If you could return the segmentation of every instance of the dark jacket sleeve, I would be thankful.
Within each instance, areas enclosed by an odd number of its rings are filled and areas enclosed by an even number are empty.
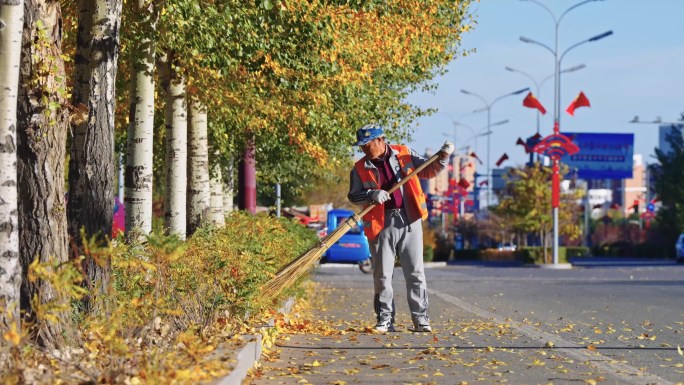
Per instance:
[[[370,198],[372,190],[364,188],[359,175],[358,174],[355,167],[350,171],[350,185],[348,195],[348,200],[355,205],[359,205],[370,204],[371,202]]]

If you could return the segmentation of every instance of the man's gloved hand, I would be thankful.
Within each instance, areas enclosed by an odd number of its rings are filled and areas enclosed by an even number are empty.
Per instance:
[[[440,148],[441,157],[444,158],[448,157],[453,151],[454,150],[454,146],[451,142],[447,141],[445,141],[445,142],[441,149]]]
[[[379,189],[378,190],[374,190],[371,196],[372,201],[382,204],[389,200],[390,199],[390,195],[387,191]]]

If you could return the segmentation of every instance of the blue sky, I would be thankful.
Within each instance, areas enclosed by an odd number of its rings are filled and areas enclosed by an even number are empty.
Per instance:
[[[587,3],[567,13],[559,25],[559,54],[576,43],[609,30],[614,31],[612,36],[571,49],[561,63],[561,69],[584,64],[586,68],[561,75],[561,131],[581,132],[635,133],[635,154],[642,154],[647,162],[654,163],[653,154],[658,142],[658,124],[629,124],[635,114],[643,121],[652,121],[659,117],[664,121],[677,121],[684,109],[684,0],[607,0]],[[459,57],[449,65],[447,74],[437,79],[438,89],[433,93],[412,94],[407,101],[425,107],[437,108],[440,112],[421,119],[415,126],[410,145],[421,154],[427,148],[437,150],[446,139],[453,140],[454,131],[452,119],[479,131],[487,125],[486,113],[471,113],[484,106],[480,99],[459,92],[464,89],[480,95],[489,102],[505,94],[529,86],[536,95],[534,82],[523,75],[505,70],[507,66],[526,72],[539,82],[554,72],[554,58],[551,52],[537,45],[520,42],[519,37],[524,36],[554,47],[554,23],[550,14],[541,7],[529,1],[511,0],[482,0],[471,7],[478,21],[473,31],[463,36],[463,50],[477,50],[464,57]],[[491,107],[491,123],[507,119],[509,123],[492,128],[490,158],[492,168],[504,151],[511,158],[504,166],[520,165],[527,160],[523,147],[514,144],[518,137],[526,138],[536,132],[536,110],[522,106],[523,95],[502,98]],[[537,96],[548,111],[541,119],[540,132],[543,137],[551,134],[553,127],[553,77],[545,82]],[[486,164],[487,137],[465,143],[473,135],[468,128],[456,127],[456,147],[469,144]],[[564,111],[581,90],[591,102],[591,108],[578,108],[573,118]],[[580,0],[540,0],[558,16]]]

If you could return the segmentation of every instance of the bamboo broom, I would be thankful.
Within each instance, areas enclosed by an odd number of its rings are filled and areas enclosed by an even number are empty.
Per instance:
[[[261,292],[266,299],[273,299],[283,290],[291,285],[301,277],[322,257],[325,252],[360,221],[362,217],[372,210],[378,204],[376,203],[368,206],[361,212],[350,217],[343,223],[333,231],[321,239],[320,241],[298,257],[279,270],[272,279],[265,283],[261,288]],[[437,152],[407,176],[387,191],[391,194],[434,161],[439,158],[441,153]]]

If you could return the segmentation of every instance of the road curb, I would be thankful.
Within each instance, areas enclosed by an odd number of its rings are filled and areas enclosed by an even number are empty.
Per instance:
[[[236,364],[231,373],[214,383],[217,385],[241,385],[243,381],[247,376],[250,369],[254,367],[259,360],[262,352],[262,338],[261,334],[244,336],[247,338],[253,338],[238,351]]]
[[[334,263],[324,263],[319,265],[319,268],[323,269],[330,268],[357,268],[358,270],[358,265],[353,263],[352,264]],[[424,268],[446,267],[448,262],[424,262]]]
[[[251,335],[245,335],[244,338],[249,340],[246,344],[240,348],[237,354],[237,363],[231,372],[226,376],[213,383],[216,385],[241,385],[248,374],[250,369],[254,368],[259,361],[262,353],[262,335],[258,333]],[[286,314],[290,313],[295,302],[295,298],[289,297],[278,310],[279,313]],[[275,319],[271,318],[267,324],[271,327],[275,326]],[[263,327],[259,330],[266,328],[267,327]]]

